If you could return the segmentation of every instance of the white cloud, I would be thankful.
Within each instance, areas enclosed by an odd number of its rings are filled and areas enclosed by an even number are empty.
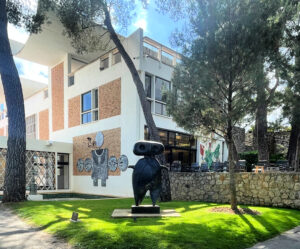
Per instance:
[[[14,59],[19,72],[19,75],[26,78],[36,81],[46,83],[48,83],[48,67],[44,66],[18,58],[15,57]]]

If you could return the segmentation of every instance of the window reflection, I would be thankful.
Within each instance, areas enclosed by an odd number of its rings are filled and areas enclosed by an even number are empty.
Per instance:
[[[166,162],[169,166],[175,163],[179,164],[183,166],[191,166],[192,163],[196,162],[196,139],[191,135],[160,129],[158,129],[159,135],[161,140],[165,147],[165,153],[164,151]],[[145,140],[149,140],[150,136],[147,127],[145,127],[144,132],[144,136]]]

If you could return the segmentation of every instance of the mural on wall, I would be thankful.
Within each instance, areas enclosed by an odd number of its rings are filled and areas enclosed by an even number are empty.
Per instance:
[[[106,187],[106,181],[109,175],[109,171],[115,172],[118,168],[121,171],[126,171],[128,167],[128,159],[126,155],[121,155],[119,159],[113,155],[109,158],[109,150],[106,148],[101,148],[104,142],[104,136],[102,132],[98,132],[93,141],[91,137],[87,137],[88,143],[88,147],[96,148],[91,151],[91,158],[86,158],[85,160],[80,157],[77,161],[77,172],[81,172],[85,171],[88,172],[92,171],[91,176],[94,186],[98,186],[98,180],[101,180],[101,186]]]
[[[211,147],[211,143],[209,143],[209,147],[206,151],[204,145],[200,145],[200,154],[203,160],[206,162],[208,169],[210,169],[213,163],[214,162],[218,162],[221,160],[219,159],[220,153],[220,144],[217,145],[214,151],[212,151]],[[204,155],[205,152],[205,157]]]

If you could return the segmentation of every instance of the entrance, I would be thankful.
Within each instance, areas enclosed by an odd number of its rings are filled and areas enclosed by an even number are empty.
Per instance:
[[[57,185],[58,189],[69,189],[69,154],[58,153],[57,168]]]

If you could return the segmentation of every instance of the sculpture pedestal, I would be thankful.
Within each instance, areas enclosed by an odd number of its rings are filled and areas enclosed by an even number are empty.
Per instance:
[[[156,205],[155,206],[151,205],[144,205],[138,206],[132,205],[131,209],[131,213],[134,214],[160,214],[160,207]]]

